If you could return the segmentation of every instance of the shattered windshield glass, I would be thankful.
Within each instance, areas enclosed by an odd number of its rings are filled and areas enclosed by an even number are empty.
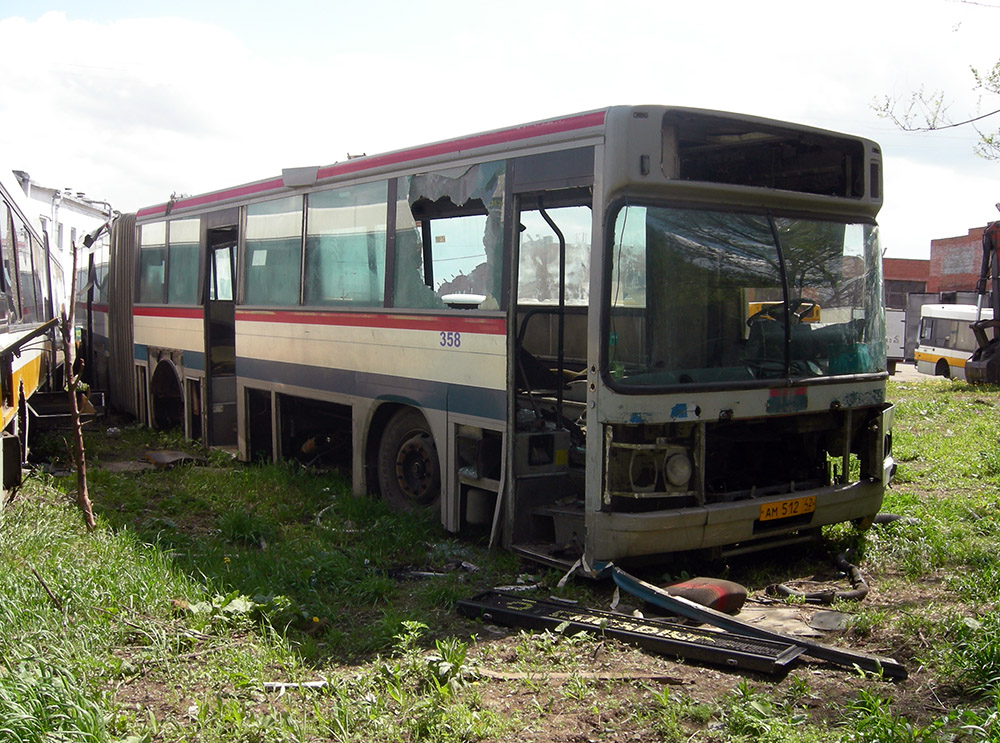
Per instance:
[[[881,301],[881,263],[876,225],[756,214],[626,205],[617,214],[611,260],[610,319],[606,340],[606,372],[617,386],[645,386],[721,383],[783,378],[806,378],[885,371],[885,332]]]

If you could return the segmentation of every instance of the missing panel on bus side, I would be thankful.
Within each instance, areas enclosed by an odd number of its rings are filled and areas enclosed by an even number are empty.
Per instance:
[[[246,416],[247,454],[250,461],[271,462],[274,458],[272,404],[272,396],[270,391],[261,389],[247,388],[245,392],[246,408]]]
[[[281,456],[295,459],[307,466],[326,469],[337,468],[349,473],[352,462],[352,410],[350,406],[284,394],[278,395],[279,441]]]

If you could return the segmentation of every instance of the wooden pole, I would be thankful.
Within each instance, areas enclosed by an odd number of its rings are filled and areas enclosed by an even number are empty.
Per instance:
[[[71,243],[72,259],[71,289],[68,299],[68,308],[64,306],[61,313],[60,326],[62,338],[65,374],[67,382],[74,444],[74,456],[77,475],[77,503],[82,513],[88,531],[93,531],[96,526],[88,491],[85,450],[79,402],[77,396],[79,377],[75,371],[75,313],[77,282],[77,245]]]

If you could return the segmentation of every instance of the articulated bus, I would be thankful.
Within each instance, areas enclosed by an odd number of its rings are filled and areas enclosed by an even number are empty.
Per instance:
[[[976,305],[964,304],[932,304],[922,305],[918,345],[914,353],[917,369],[922,373],[965,380],[965,365],[978,346],[971,325],[979,319],[992,319],[992,308],[986,307],[978,311]]]
[[[115,224],[108,274],[111,400],[155,427],[177,426],[210,446],[233,447],[242,460],[342,458],[357,494],[376,493],[396,507],[438,509],[445,528],[488,530],[493,541],[544,563],[588,565],[695,550],[737,552],[812,538],[822,525],[852,520],[864,526],[878,513],[892,468],[880,252],[875,219],[881,204],[881,153],[873,141],[734,113],[640,105],[592,111],[319,167],[287,169],[276,177],[141,209]]]
[[[47,234],[42,230],[40,220],[34,218],[11,171],[0,172],[0,289],[0,508],[4,505],[11,489],[21,482],[21,466],[28,449],[28,409],[26,404],[37,391],[50,384],[60,365],[56,351],[55,296],[52,289],[63,287],[62,270],[50,258]]]

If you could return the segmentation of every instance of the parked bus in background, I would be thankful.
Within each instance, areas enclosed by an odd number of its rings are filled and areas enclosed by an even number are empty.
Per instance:
[[[60,363],[56,354],[55,303],[52,286],[62,287],[63,281],[61,271],[50,258],[47,235],[41,229],[41,223],[28,207],[11,169],[0,173],[0,255],[2,259],[0,274],[0,429],[0,508],[4,505],[9,490],[21,482],[21,466],[28,449],[28,412],[26,403],[38,390],[51,383]]]
[[[449,531],[479,528],[518,553],[552,564],[599,563],[692,550],[741,551],[811,539],[822,525],[847,521],[868,524],[877,513],[892,469],[880,252],[875,218],[882,202],[880,150],[865,139],[755,117],[665,106],[611,107],[321,167],[288,169],[281,176],[142,209],[116,223],[109,263],[110,379],[121,386],[111,399],[154,427],[179,426],[208,445],[234,447],[242,460],[295,458],[349,465],[355,493],[376,493],[398,508],[435,508]]]
[[[979,319],[992,319],[992,308],[983,308],[978,318],[976,304],[930,304],[922,305],[918,345],[914,353],[917,370],[922,373],[965,380],[965,365],[977,347],[976,338],[970,326]]]

